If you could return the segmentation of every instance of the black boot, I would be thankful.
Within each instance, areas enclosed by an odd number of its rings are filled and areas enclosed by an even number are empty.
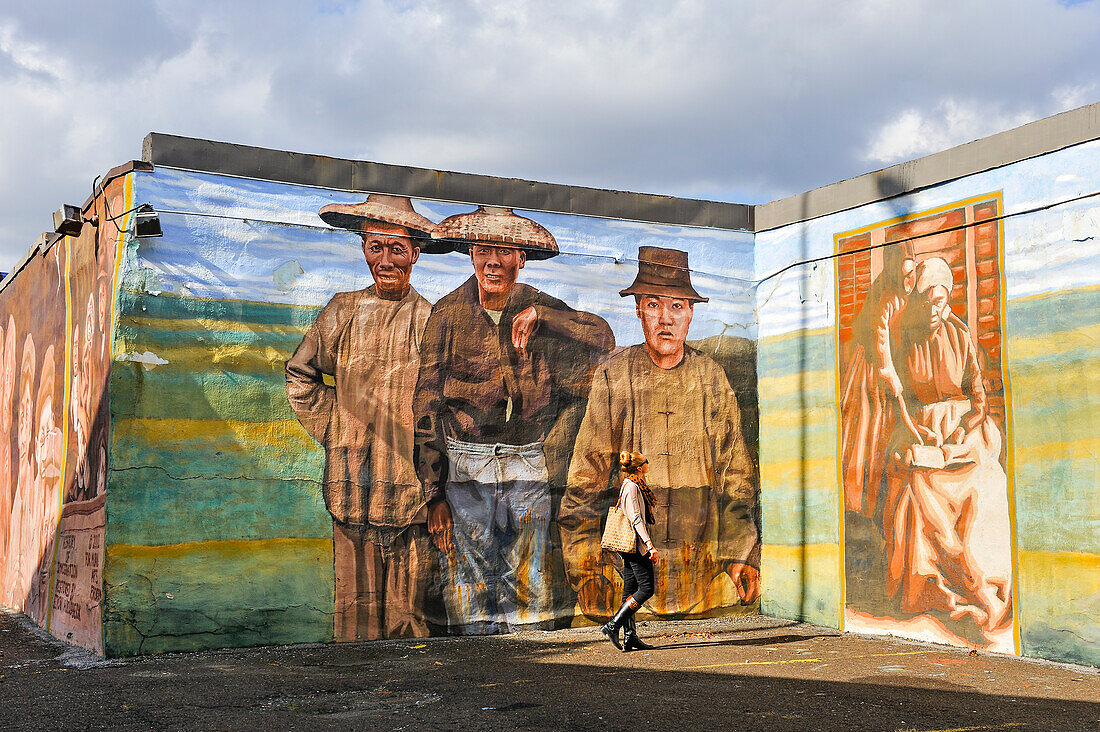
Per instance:
[[[633,614],[626,619],[624,626],[623,651],[642,650],[649,650],[654,647],[642,641],[638,635],[635,618]]]
[[[633,597],[629,597],[624,602],[612,619],[601,627],[601,632],[609,637],[614,646],[622,651],[623,649],[618,636],[618,631],[622,627],[637,608],[636,604]]]

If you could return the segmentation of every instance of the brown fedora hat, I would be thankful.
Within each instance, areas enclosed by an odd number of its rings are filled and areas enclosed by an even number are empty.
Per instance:
[[[451,216],[439,223],[432,233],[433,240],[442,240],[451,242],[456,250],[467,253],[472,245],[481,243],[518,249],[525,251],[528,259],[537,260],[546,259],[557,255],[559,251],[555,238],[548,230],[533,220],[514,214],[511,208],[479,206],[475,211]]]
[[[626,289],[619,292],[620,296],[639,295],[663,296],[686,299],[696,302],[708,302],[709,298],[701,296],[691,285],[687,253],[683,251],[649,246],[640,246],[638,252],[639,268],[634,282]]]
[[[435,227],[434,223],[414,210],[411,200],[407,197],[378,194],[370,194],[364,202],[356,204],[331,204],[324,207],[319,212],[320,218],[331,226],[358,232],[369,232],[372,223],[377,222],[404,227],[416,238],[422,253],[439,254],[452,251],[452,247],[441,241],[433,241],[430,237]]]

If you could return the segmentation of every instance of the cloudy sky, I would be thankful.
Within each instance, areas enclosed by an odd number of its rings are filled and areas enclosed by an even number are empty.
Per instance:
[[[156,2],[39,0],[0,7],[0,270],[7,270],[48,224],[60,202],[84,203],[95,175],[139,155],[144,134],[158,131],[303,152],[574,184],[756,203],[795,193],[1100,100],[1100,0],[721,1],[562,0],[302,1],[167,0]]]

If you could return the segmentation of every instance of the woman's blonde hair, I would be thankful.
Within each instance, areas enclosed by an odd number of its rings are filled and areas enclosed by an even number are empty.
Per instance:
[[[619,460],[621,471],[633,479],[636,476],[640,467],[648,462],[647,458],[641,453],[624,451],[619,453]]]

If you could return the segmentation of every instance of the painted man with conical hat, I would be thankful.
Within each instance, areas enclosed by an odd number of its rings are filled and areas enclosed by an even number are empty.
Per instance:
[[[621,451],[644,453],[651,465],[646,479],[656,498],[655,523],[648,531],[661,559],[656,565],[655,595],[646,603],[653,614],[677,617],[697,615],[738,600],[749,605],[759,596],[758,535],[755,520],[754,468],[743,437],[737,398],[722,367],[711,357],[685,344],[695,304],[709,301],[692,287],[686,252],[643,245],[639,250],[639,270],[633,283],[619,295],[634,296],[645,342],[614,353],[596,370],[585,414],[575,443],[559,519],[566,570],[582,611],[593,618],[609,616],[619,602],[605,573],[600,546],[601,524],[608,496],[618,492],[617,457]],[[723,592],[723,572],[732,579],[738,598],[733,600]]]
[[[444,582],[449,624],[456,633],[489,633],[552,622],[555,614],[549,524],[552,519],[551,474],[554,462],[569,463],[558,447],[572,441],[569,413],[581,414],[595,363],[615,345],[611,329],[600,316],[580,311],[516,279],[528,260],[543,260],[559,253],[552,234],[534,221],[502,208],[479,207],[476,211],[447,218],[437,226],[432,236],[468,253],[475,273],[464,284],[437,302],[426,326],[415,402],[417,467],[430,507],[429,528],[446,561]]]
[[[432,306],[410,285],[410,271],[422,253],[446,253],[449,245],[429,239],[435,224],[415,211],[409,198],[372,194],[361,204],[324,206],[319,214],[328,224],[358,232],[374,284],[366,289],[336,294],[321,312],[286,365],[287,393],[291,406],[308,433],[326,448],[322,493],[332,518],[335,579],[334,637],[338,640],[425,636],[443,620],[441,610],[432,611],[431,587],[435,560],[427,530],[427,503],[413,464],[412,399],[420,364],[419,344]]]

